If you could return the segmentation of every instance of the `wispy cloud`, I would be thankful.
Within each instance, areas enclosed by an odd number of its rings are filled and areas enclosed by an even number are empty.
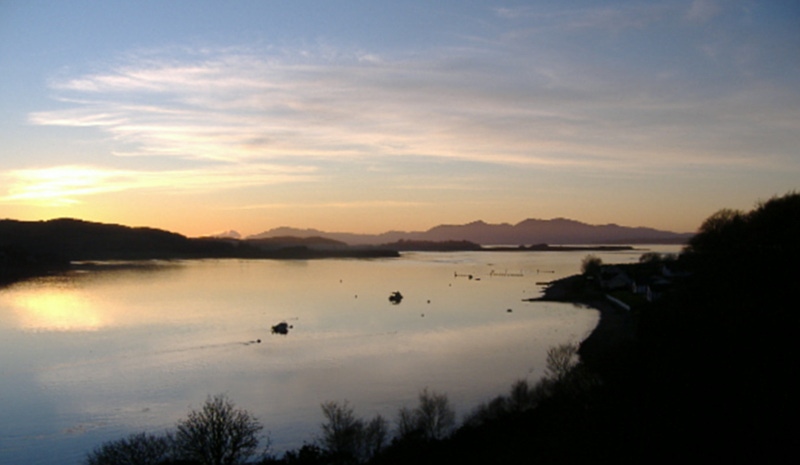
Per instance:
[[[305,203],[300,202],[284,203],[266,203],[245,205],[230,207],[231,210],[268,210],[289,209],[293,210],[304,209],[353,209],[376,208],[392,208],[419,207],[431,204],[427,202],[403,201],[390,200],[369,200],[365,201],[351,201],[329,202]]]
[[[605,6],[601,4],[585,8],[570,8],[554,10],[543,5],[507,7],[495,8],[494,12],[497,17],[502,19],[526,24],[533,30],[597,30],[617,32],[629,29],[641,29],[659,21],[665,20],[679,11],[679,7],[675,5],[653,3]]]
[[[6,189],[4,196],[0,191],[0,204],[24,204],[44,206],[65,206],[81,203],[83,197],[132,190],[157,190],[170,192],[219,190],[227,188],[309,181],[315,179],[314,169],[301,167],[289,168],[277,166],[263,165],[209,167],[189,170],[143,171],[103,168],[91,166],[66,165],[53,167],[15,170],[0,174]]]
[[[29,122],[40,125],[64,126],[81,127],[88,127],[117,126],[125,123],[126,119],[124,113],[107,113],[100,109],[91,110],[87,109],[70,109],[68,110],[48,111],[32,113],[29,117]]]
[[[32,113],[28,118],[32,124],[97,128],[116,141],[115,156],[162,157],[237,165],[264,162],[317,165],[327,160],[392,160],[401,157],[429,157],[450,161],[571,170],[660,170],[666,165],[690,160],[696,164],[740,163],[747,142],[742,136],[752,124],[765,124],[763,115],[753,122],[748,109],[729,97],[742,89],[735,83],[729,91],[713,82],[696,82],[693,70],[682,64],[651,69],[630,59],[622,70],[601,60],[571,58],[572,51],[557,53],[529,38],[510,35],[498,40],[462,48],[437,48],[406,54],[340,49],[327,45],[307,48],[245,47],[168,49],[128,55],[123,62],[104,71],[54,80],[52,87],[70,108]],[[496,16],[509,21],[540,21],[558,26],[556,37],[570,36],[575,29],[639,30],[667,17],[674,21],[708,18],[717,12],[710,2],[696,2],[690,11],[661,5],[560,11],[544,20],[534,7],[495,10]],[[734,121],[708,109],[719,108],[742,115]],[[762,163],[776,154],[754,157],[749,153],[751,163]],[[769,83],[755,82],[753,88],[770,92]],[[796,126],[796,113],[781,121]],[[718,144],[720,135],[731,136],[727,143]],[[597,56],[613,57],[605,50]]]
[[[687,19],[703,23],[707,22],[719,14],[722,9],[715,0],[694,0],[686,14]]]
[[[562,106],[579,100],[581,90],[567,88],[574,79],[548,74],[547,65],[532,69],[521,63],[526,72],[542,77],[526,83],[502,73],[508,63],[487,61],[479,55],[376,58],[364,61],[361,54],[311,54],[306,51],[277,57],[227,49],[221,55],[213,51],[176,58],[134,60],[107,73],[82,76],[55,83],[52,87],[84,102],[75,108],[33,113],[29,121],[38,125],[95,126],[121,142],[117,155],[174,157],[234,162],[257,159],[280,159],[296,157],[367,157],[426,156],[500,164],[557,165],[574,166],[575,158],[552,156],[552,146],[575,146],[556,136],[571,127],[577,131],[584,116]],[[585,145],[578,152],[585,155],[592,151]]]

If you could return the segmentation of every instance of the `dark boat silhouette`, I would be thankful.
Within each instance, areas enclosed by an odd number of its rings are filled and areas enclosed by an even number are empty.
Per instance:
[[[396,305],[400,303],[401,302],[403,298],[402,294],[398,291],[394,291],[389,297],[388,300],[394,304]]]
[[[287,335],[290,329],[294,327],[285,322],[282,322],[278,324],[273,326],[272,327],[271,329],[273,334],[276,334]]]

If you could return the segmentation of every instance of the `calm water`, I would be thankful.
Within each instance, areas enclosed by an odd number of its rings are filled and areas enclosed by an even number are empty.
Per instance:
[[[398,259],[356,260],[276,261],[213,260],[160,263],[145,267],[76,273],[21,283],[0,290],[0,463],[77,464],[98,444],[138,431],[163,432],[211,395],[225,392],[236,404],[257,416],[269,434],[276,453],[315,440],[321,419],[320,402],[348,400],[360,416],[381,414],[393,420],[399,406],[413,406],[420,388],[446,393],[460,414],[504,391],[517,379],[537,380],[543,374],[545,350],[552,345],[583,340],[597,322],[597,312],[563,304],[521,302],[540,293],[537,283],[576,273],[586,252],[467,253],[409,253]],[[635,262],[643,251],[597,254],[606,262]],[[287,336],[271,334],[270,327],[284,320],[293,326]],[[388,295],[398,289],[405,297],[400,305],[389,304]],[[678,251],[676,247],[659,247],[657,251]]]

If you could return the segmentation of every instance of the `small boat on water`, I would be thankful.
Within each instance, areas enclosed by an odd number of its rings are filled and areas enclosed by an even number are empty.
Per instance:
[[[389,297],[388,300],[394,304],[396,305],[400,303],[401,302],[403,298],[402,294],[398,291],[394,291]]]
[[[290,325],[286,322],[282,322],[278,324],[273,326],[272,327],[271,329],[273,334],[276,334],[287,335],[290,329],[294,327]]]

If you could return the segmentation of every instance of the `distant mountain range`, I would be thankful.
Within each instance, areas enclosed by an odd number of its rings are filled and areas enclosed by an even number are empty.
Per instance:
[[[494,224],[478,221],[460,225],[439,225],[425,231],[411,232],[391,231],[380,234],[366,234],[327,232],[314,229],[301,229],[286,227],[275,228],[247,238],[249,239],[261,239],[277,237],[323,237],[343,242],[352,245],[375,245],[406,241],[468,241],[483,245],[577,244],[684,244],[695,234],[691,233],[678,233],[643,227],[627,227],[614,224],[592,225],[569,219],[557,218],[548,220],[536,219],[528,219],[513,225],[508,223]]]
[[[481,246],[507,246],[509,250],[566,250],[542,245],[572,245],[686,243],[693,235],[643,228],[634,228],[615,225],[591,225],[568,219],[539,220],[529,219],[517,224],[490,224],[480,221],[462,225],[441,225],[422,232],[390,232],[374,235],[346,233],[331,233],[310,229],[278,228],[240,240],[230,231],[221,237],[189,238],[179,234],[152,228],[133,228],[121,225],[96,223],[74,219],[57,219],[46,221],[32,221],[0,220],[0,282],[69,266],[71,262],[93,260],[187,259],[196,258],[270,258],[301,259],[339,257],[391,257],[408,250],[487,250]]]

